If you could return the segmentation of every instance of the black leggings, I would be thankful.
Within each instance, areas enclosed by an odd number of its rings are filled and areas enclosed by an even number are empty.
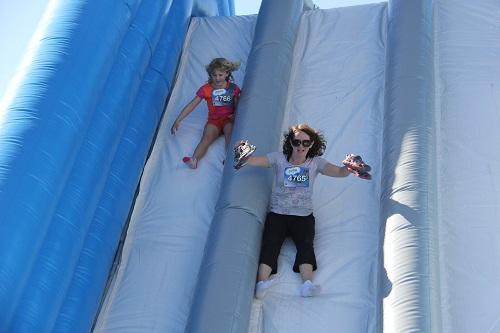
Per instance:
[[[271,212],[267,216],[265,223],[260,256],[260,263],[266,264],[272,268],[272,274],[277,273],[277,260],[283,243],[286,237],[290,236],[295,244],[297,251],[293,268],[293,272],[299,272],[299,266],[303,264],[311,264],[316,271],[317,266],[313,243],[315,234],[315,219],[313,214],[306,216],[284,215]]]

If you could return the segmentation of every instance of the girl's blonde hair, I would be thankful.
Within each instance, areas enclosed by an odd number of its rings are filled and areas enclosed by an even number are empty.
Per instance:
[[[232,62],[224,58],[215,58],[206,66],[206,70],[208,74],[208,82],[212,84],[212,79],[211,74],[216,70],[221,70],[227,72],[228,74],[226,78],[227,81],[233,80],[232,72],[236,70],[240,67],[240,62]]]

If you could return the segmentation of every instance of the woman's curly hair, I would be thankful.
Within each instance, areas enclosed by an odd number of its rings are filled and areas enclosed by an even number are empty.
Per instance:
[[[232,74],[233,71],[237,70],[240,66],[240,62],[232,62],[224,58],[215,58],[206,66],[206,70],[208,74],[208,83],[212,83],[213,81],[211,75],[215,70],[221,70],[228,73],[228,75],[226,78],[227,81],[232,81],[234,80]]]
[[[302,123],[289,127],[288,132],[284,132],[283,148],[283,152],[286,156],[288,161],[290,159],[293,149],[291,142],[295,135],[301,131],[307,134],[313,142],[313,144],[310,148],[307,154],[306,158],[312,158],[316,156],[322,156],[325,150],[327,142],[322,133],[306,124]]]

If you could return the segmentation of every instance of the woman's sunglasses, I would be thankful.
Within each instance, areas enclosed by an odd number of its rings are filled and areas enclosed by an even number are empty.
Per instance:
[[[291,142],[292,146],[297,147],[301,145],[306,148],[311,146],[313,141],[306,139],[307,140],[292,139]]]

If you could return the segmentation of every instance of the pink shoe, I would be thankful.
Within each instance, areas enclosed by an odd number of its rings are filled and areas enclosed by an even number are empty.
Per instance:
[[[358,177],[366,180],[370,180],[372,179],[371,174],[365,171],[362,171],[348,167],[347,166],[347,170],[353,174]]]
[[[347,154],[345,159],[343,160],[343,164],[348,167],[357,171],[363,172],[367,172],[371,171],[371,167],[367,164],[365,163],[361,157],[361,156],[353,154]]]
[[[347,154],[345,159],[342,162],[347,168],[349,172],[350,172],[359,177],[363,179],[370,180],[371,178],[371,174],[370,176],[369,172],[372,168],[362,160],[361,156],[353,154]]]
[[[197,167],[197,159],[193,157],[192,157],[187,156],[183,157],[182,161],[192,169],[196,169]]]

